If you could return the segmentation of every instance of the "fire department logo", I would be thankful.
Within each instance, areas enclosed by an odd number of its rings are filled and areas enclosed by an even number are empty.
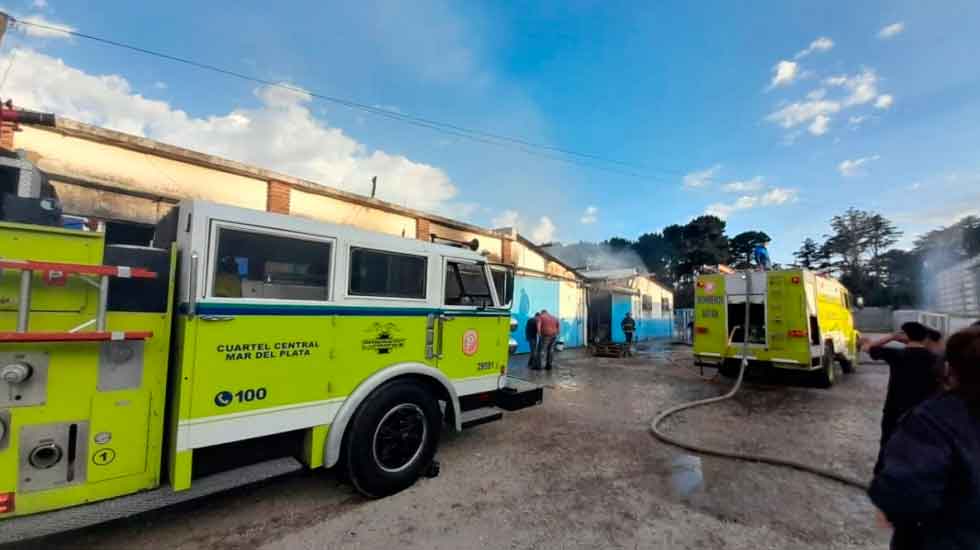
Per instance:
[[[365,331],[372,336],[362,341],[362,349],[366,351],[370,350],[375,351],[379,354],[389,354],[393,350],[405,347],[404,346],[407,339],[398,337],[397,334],[401,330],[393,323],[379,323],[375,322]]]
[[[706,281],[704,287],[704,292],[707,294],[713,294],[715,289],[715,283],[711,281]]]
[[[462,350],[465,355],[470,356],[474,355],[479,350],[479,336],[477,330],[469,329],[462,335]]]

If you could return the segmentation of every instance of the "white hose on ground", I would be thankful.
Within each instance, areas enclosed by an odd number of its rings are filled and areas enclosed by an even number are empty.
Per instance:
[[[660,425],[669,417],[684,410],[720,402],[732,398],[741,388],[745,373],[747,362],[743,360],[738,377],[735,384],[729,392],[724,395],[681,404],[670,408],[662,412],[653,420],[650,429],[655,437],[664,442],[693,452],[721,457],[787,467],[817,475],[829,479],[866,491],[868,487],[867,483],[831,470],[817,467],[792,460],[764,455],[731,451],[720,450],[688,442],[669,435],[661,430]]]

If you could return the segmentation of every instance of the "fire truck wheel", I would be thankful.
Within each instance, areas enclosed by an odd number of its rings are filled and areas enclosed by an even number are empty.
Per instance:
[[[854,362],[849,359],[843,354],[838,354],[837,359],[841,369],[844,374],[850,374],[855,372]]]
[[[411,486],[420,476],[433,459],[439,442],[442,420],[438,402],[421,383],[408,380],[390,382],[377,389],[361,404],[346,431],[343,456],[347,475],[357,490],[368,497],[379,498],[396,493]]]
[[[817,371],[817,382],[820,387],[828,389],[835,385],[839,378],[839,366],[835,359],[833,344],[827,341],[824,347],[824,351],[821,360],[821,369]]]

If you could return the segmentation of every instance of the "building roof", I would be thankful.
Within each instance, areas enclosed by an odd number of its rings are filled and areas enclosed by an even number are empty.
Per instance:
[[[45,130],[169,159],[251,178],[285,183],[299,190],[410,217],[423,218],[449,228],[490,237],[514,239],[550,261],[556,263],[570,272],[575,273],[573,268],[521,235],[513,228],[493,230],[437,215],[405,207],[378,199],[342,190],[312,181],[228,159],[164,143],[147,138],[95,126],[60,116],[56,118],[56,127],[38,127]],[[70,175],[58,175],[64,179],[71,179]],[[180,199],[174,196],[174,202]]]
[[[147,138],[95,126],[59,116],[56,119],[56,127],[37,127],[40,129],[111,145],[135,151],[242,176],[288,184],[298,190],[329,197],[409,217],[423,218],[454,229],[499,238],[503,235],[491,230],[464,222],[409,208],[385,201],[331,187],[321,183],[292,176],[271,170],[164,143]]]
[[[638,269],[634,268],[621,268],[619,269],[593,270],[580,270],[578,272],[582,277],[592,281],[623,279],[629,278],[640,275]]]

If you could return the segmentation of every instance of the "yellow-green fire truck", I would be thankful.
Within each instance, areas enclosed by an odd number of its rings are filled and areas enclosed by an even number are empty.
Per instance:
[[[501,418],[503,412],[541,403],[542,389],[507,376],[511,322],[512,273],[469,249],[380,234],[288,216],[196,201],[182,202],[157,226],[151,247],[107,244],[103,231],[63,227],[47,199],[21,185],[19,193],[7,192],[4,210],[20,221],[0,222],[0,542],[73,528],[158,507],[297,469],[338,466],[362,494],[377,498],[406,488],[431,467],[443,426],[458,430]]]
[[[830,388],[839,378],[839,369],[849,373],[857,362],[859,335],[854,326],[851,293],[835,279],[806,270],[796,270],[750,271],[726,274],[705,274],[697,279],[695,291],[694,352],[695,360],[701,364],[718,366],[726,376],[737,375],[743,354],[744,337],[748,336],[748,358],[750,367],[772,367],[812,372],[820,385]],[[743,330],[747,306],[749,310],[748,331]]]

